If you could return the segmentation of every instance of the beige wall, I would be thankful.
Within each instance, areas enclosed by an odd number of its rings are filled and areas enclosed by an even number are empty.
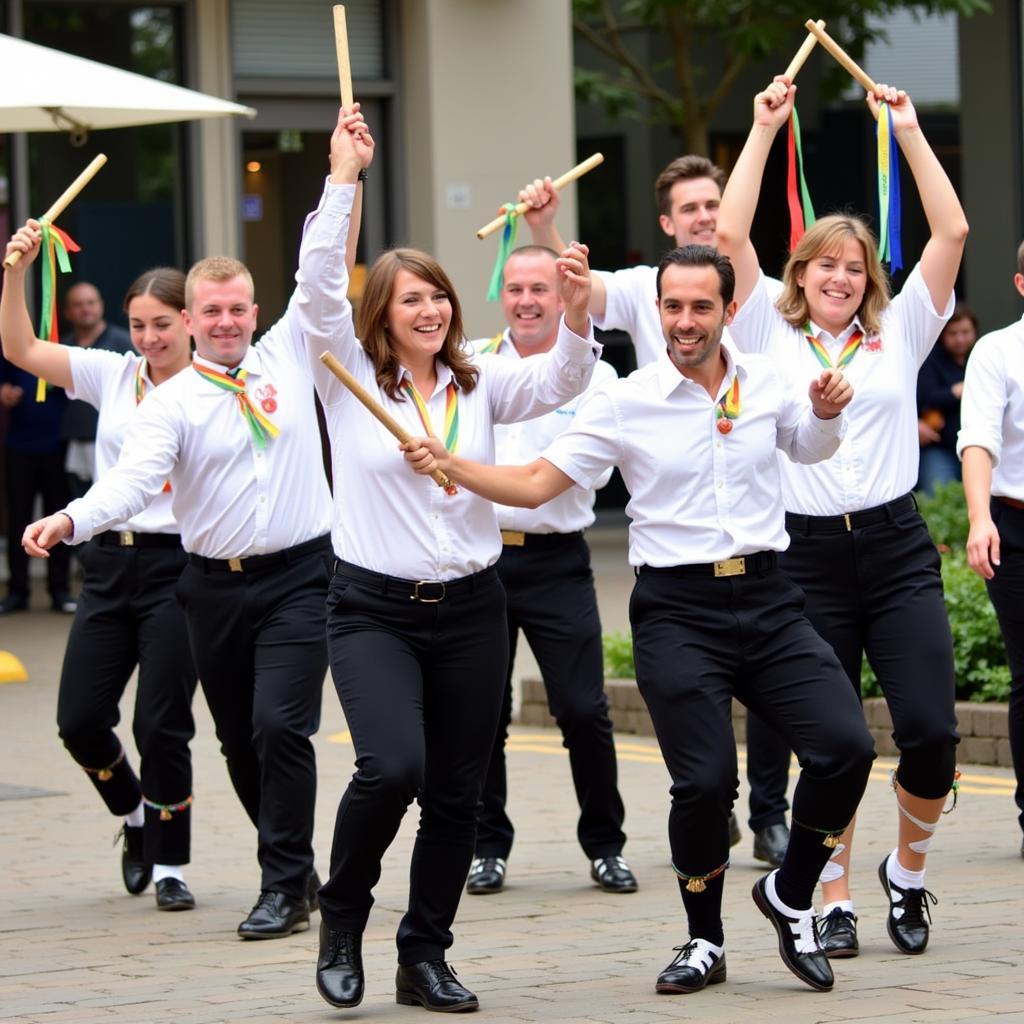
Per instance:
[[[456,284],[464,309],[469,336],[492,335],[502,324],[500,305],[485,302],[487,286],[497,248],[497,234],[478,242],[474,231],[494,217],[501,203],[512,200],[525,182],[546,174],[556,176],[576,163],[570,0],[403,0],[401,41],[405,182],[410,244],[426,249],[439,259]],[[574,237],[576,222],[575,192],[571,185],[565,192],[559,222],[564,238]],[[452,209],[452,200],[464,200],[466,209]],[[529,232],[521,229],[520,238],[528,242]],[[454,186],[460,196],[449,195]]]

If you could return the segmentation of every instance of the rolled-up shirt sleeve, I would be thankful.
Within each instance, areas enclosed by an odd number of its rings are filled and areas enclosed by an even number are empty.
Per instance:
[[[961,428],[958,435],[956,451],[959,458],[967,447],[975,446],[985,449],[992,458],[993,466],[998,466],[1003,448],[1003,420],[1007,399],[1007,375],[1001,350],[994,337],[986,337],[979,341],[968,359],[961,405]]]
[[[594,488],[620,460],[622,452],[616,409],[609,395],[602,389],[588,393],[577,409],[572,427],[561,434],[540,456],[572,479],[578,485],[584,488]]]

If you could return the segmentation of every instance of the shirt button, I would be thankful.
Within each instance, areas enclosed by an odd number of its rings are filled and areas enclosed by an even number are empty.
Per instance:
[[[716,485],[718,488],[722,488],[724,484],[724,481],[720,479],[721,480],[718,480]]]

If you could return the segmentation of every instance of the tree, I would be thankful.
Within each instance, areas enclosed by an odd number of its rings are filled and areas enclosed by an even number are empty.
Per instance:
[[[641,101],[647,101],[647,117],[674,125],[690,152],[708,154],[708,125],[749,63],[779,56],[781,70],[807,34],[803,26],[809,15],[826,20],[828,31],[856,61],[862,59],[866,43],[885,39],[885,32],[877,27],[878,18],[902,7],[919,15],[952,12],[967,16],[992,10],[988,0],[818,0],[809,7],[805,0],[595,0],[573,0],[573,22],[576,35],[617,66],[613,74],[576,68],[577,97],[584,101],[601,103],[610,117],[639,113]],[[651,68],[645,65],[630,47],[630,40],[639,32],[653,32],[667,40],[670,58]],[[716,41],[720,62],[710,68],[705,62],[711,40]],[[843,81],[844,72],[837,68],[830,72],[833,84]]]

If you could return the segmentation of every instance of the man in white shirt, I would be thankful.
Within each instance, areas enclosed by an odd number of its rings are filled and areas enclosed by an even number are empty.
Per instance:
[[[507,596],[510,656],[500,721],[482,793],[475,852],[465,890],[471,894],[490,894],[502,891],[514,831],[506,809],[507,789],[504,748],[512,710],[512,673],[518,633],[523,632],[539,664],[553,714],[563,734],[580,809],[577,835],[591,866],[591,877],[605,892],[636,892],[637,882],[622,855],[624,807],[618,791],[616,755],[604,686],[601,628],[588,548],[582,531],[593,524],[596,487],[606,484],[610,471],[591,488],[573,488],[537,510],[497,507],[504,548],[496,567]],[[558,295],[556,253],[540,245],[515,249],[504,266],[501,302],[508,327],[493,338],[474,343],[480,358],[524,359],[553,349],[563,307]],[[534,459],[573,422],[579,397],[555,411],[527,421],[495,426],[496,462],[518,463]],[[609,363],[597,362],[590,385],[591,389],[617,377]]]
[[[1009,708],[1009,736],[1017,783],[1015,798],[1019,810],[1018,823],[1024,829],[1024,622],[1024,318],[979,339],[968,360],[961,407],[961,427],[956,448],[962,460],[964,488],[970,522],[967,552],[969,564],[986,582],[987,591],[997,615],[1011,673],[1011,692]],[[1018,249],[1014,286],[1024,297],[1024,242]]]
[[[638,574],[630,609],[639,686],[647,703],[672,781],[669,835],[690,933],[676,957],[658,976],[658,992],[693,992],[726,980],[721,905],[728,854],[728,816],[738,782],[730,703],[735,695],[759,712],[795,749],[803,769],[795,792],[792,834],[782,866],[754,884],[754,901],[776,930],[782,961],[802,981],[821,992],[831,989],[834,975],[817,939],[812,898],[817,878],[862,796],[875,751],[860,706],[836,657],[803,615],[803,596],[777,568],[777,554],[788,546],[776,448],[793,460],[812,464],[835,453],[846,425],[840,414],[853,393],[839,371],[829,368],[812,381],[808,401],[790,390],[768,358],[737,354],[721,337],[735,310],[730,261],[705,245],[670,251],[661,262],[657,284],[666,350],[658,361],[588,395],[573,424],[538,459],[523,467],[481,465],[451,455],[434,439],[416,438],[407,445],[407,458],[419,473],[440,468],[459,484],[501,504],[537,507],[574,485],[587,487],[611,465],[618,465],[630,494],[630,560]]]
[[[173,511],[190,561],[178,583],[194,658],[235,790],[258,831],[262,894],[237,933],[247,939],[279,938],[307,928],[316,888],[312,844],[317,769],[310,737],[318,726],[322,685],[327,669],[325,597],[334,562],[330,539],[332,512],[313,401],[314,381],[323,370],[307,342],[305,332],[316,333],[325,263],[344,253],[343,218],[333,216],[334,207],[352,202],[351,191],[328,189],[304,228],[295,289],[285,315],[252,347],[258,314],[250,272],[237,260],[213,256],[194,265],[187,278],[185,322],[197,345],[193,365],[159,387],[141,404],[116,466],[67,509],[27,527],[22,543],[30,554],[42,556],[61,539],[77,544],[139,512],[170,481]],[[347,181],[372,160],[372,143],[360,114],[341,112],[331,141],[329,181]]]
[[[789,833],[786,822],[790,751],[783,739],[754,713],[747,716],[747,775],[749,786],[749,825],[754,835],[753,857],[777,867],[783,860]],[[727,174],[704,156],[689,154],[673,159],[657,177],[654,187],[660,230],[678,246],[697,244],[714,246],[718,210]],[[624,331],[632,338],[638,366],[642,367],[658,359],[664,346],[656,289],[657,266],[639,265],[617,271],[594,271],[590,310],[596,329]],[[554,223],[560,198],[549,178],[532,182],[519,195],[535,207],[524,215],[535,243],[560,251],[564,245]],[[730,817],[731,841],[734,846],[741,838],[735,815]],[[782,289],[779,281],[769,281],[773,294]]]

